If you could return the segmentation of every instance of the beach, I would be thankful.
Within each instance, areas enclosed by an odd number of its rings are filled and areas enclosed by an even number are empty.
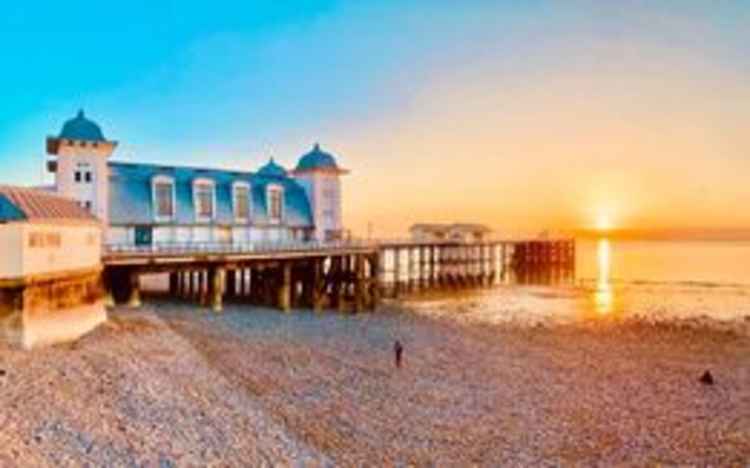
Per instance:
[[[107,323],[77,342],[25,352],[4,347],[0,350],[0,466],[39,466],[123,465],[134,466],[354,466],[641,465],[658,464],[744,466],[750,461],[750,319],[739,319],[730,327],[694,319],[649,320],[633,316],[616,320],[582,320],[570,323],[457,321],[449,312],[471,314],[470,299],[385,304],[378,312],[354,315],[329,312],[295,311],[288,313],[230,303],[223,314],[215,314],[185,303],[150,300],[141,310],[114,309]],[[394,367],[392,346],[396,338],[405,345],[403,368]],[[705,370],[710,370],[716,381],[711,387],[697,381]]]

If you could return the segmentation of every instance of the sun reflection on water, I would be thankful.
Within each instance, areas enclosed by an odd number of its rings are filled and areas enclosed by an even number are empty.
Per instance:
[[[597,246],[597,264],[598,266],[596,290],[594,294],[594,300],[597,312],[601,315],[607,315],[611,313],[613,309],[613,294],[611,282],[611,245],[608,239],[603,238],[598,241]]]

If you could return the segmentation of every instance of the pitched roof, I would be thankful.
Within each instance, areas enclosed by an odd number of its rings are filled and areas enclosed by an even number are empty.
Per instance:
[[[463,231],[488,233],[493,231],[488,227],[482,224],[464,223],[443,224],[439,223],[419,223],[411,226],[410,231],[420,230],[424,231],[443,232],[447,232],[456,230]]]
[[[235,182],[247,182],[251,188],[251,223],[262,224],[269,222],[266,189],[269,184],[280,185],[284,190],[284,224],[293,227],[309,227],[313,225],[312,212],[304,189],[294,179],[284,176],[270,176],[251,172],[201,168],[118,162],[113,161],[109,163],[110,175],[109,210],[109,222],[114,225],[147,224],[156,224],[153,207],[152,178],[164,174],[175,181],[175,217],[171,223],[188,225],[196,223],[193,195],[193,182],[197,179],[208,179],[214,182],[216,207],[213,224],[230,225],[237,224],[233,214],[232,187]]]
[[[91,213],[81,207],[74,201],[46,191],[21,187],[5,186],[0,186],[0,222],[17,221],[23,221],[34,222],[60,220],[93,223],[99,222]]]

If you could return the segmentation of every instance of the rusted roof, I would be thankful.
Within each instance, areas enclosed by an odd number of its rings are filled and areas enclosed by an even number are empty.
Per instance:
[[[21,187],[5,186],[0,185],[0,222],[17,221],[23,221],[34,222],[52,220],[60,220],[91,223],[98,223],[97,218],[92,214],[80,206],[73,200],[41,190]]]

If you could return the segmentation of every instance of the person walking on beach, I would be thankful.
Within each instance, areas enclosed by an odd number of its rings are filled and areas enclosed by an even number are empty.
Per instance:
[[[397,368],[401,368],[403,350],[403,346],[401,344],[399,340],[396,340],[394,344],[395,364]]]

